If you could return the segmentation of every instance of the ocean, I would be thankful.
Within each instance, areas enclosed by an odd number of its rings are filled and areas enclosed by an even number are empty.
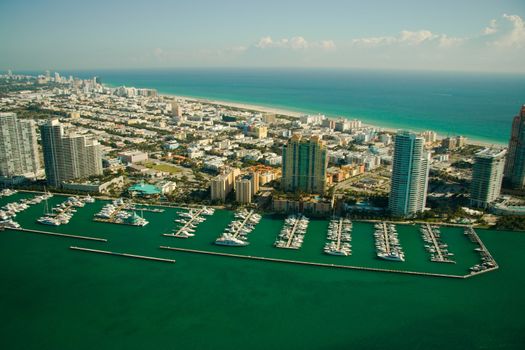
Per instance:
[[[182,69],[150,70],[110,70],[59,72],[64,75],[70,74],[84,78],[99,76],[103,83],[113,86],[122,85],[156,89],[161,93],[212,99],[274,107],[307,113],[320,113],[333,117],[340,116],[360,119],[367,123],[390,128],[410,129],[415,131],[433,130],[444,136],[464,135],[474,140],[491,143],[506,144],[510,135],[511,121],[525,102],[525,75],[403,71],[338,70],[334,69]]]
[[[178,209],[168,209],[163,213],[143,213],[150,224],[142,228],[93,222],[92,217],[105,203],[98,201],[79,209],[69,224],[54,228],[38,225],[34,220],[43,213],[44,202],[17,214],[16,220],[27,228],[106,238],[108,243],[84,241],[8,230],[0,233],[0,308],[4,322],[0,328],[0,343],[4,349],[264,349],[272,348],[317,349],[522,349],[524,344],[525,276],[522,269],[525,233],[478,230],[480,236],[501,267],[496,271],[464,280],[302,266],[159,250],[160,245],[302,260],[464,274],[479,258],[470,242],[458,228],[442,229],[442,237],[457,261],[457,265],[429,263],[417,226],[398,225],[399,238],[406,255],[406,262],[400,263],[375,260],[372,224],[355,222],[352,237],[353,254],[349,257],[332,257],[321,254],[326,237],[327,220],[312,220],[300,251],[276,249],[272,245],[283,223],[281,218],[265,216],[249,236],[250,246],[241,248],[213,246],[213,242],[233,217],[233,212],[219,210],[197,227],[196,236],[185,241],[161,235],[174,229]],[[176,263],[172,264],[101,255],[69,250],[72,245],[90,248],[176,259]],[[0,200],[0,206],[32,195],[21,193]],[[49,202],[52,207],[66,198],[55,195]]]

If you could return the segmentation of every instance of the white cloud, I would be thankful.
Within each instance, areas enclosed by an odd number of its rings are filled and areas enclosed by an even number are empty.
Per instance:
[[[459,46],[464,43],[466,39],[462,38],[452,37],[448,37],[448,36],[444,34],[439,37],[439,46],[445,48]]]
[[[309,43],[302,37],[301,36],[297,37],[293,37],[289,42],[292,49],[305,49],[309,47]]]
[[[332,50],[336,48],[335,42],[332,40],[324,40],[319,43],[319,44],[322,49],[328,50]]]
[[[420,45],[421,43],[435,39],[438,36],[427,30],[415,31],[417,32],[403,30],[405,31],[402,31],[398,39],[399,43],[405,43],[408,45]]]
[[[336,46],[334,40],[328,40],[309,42],[305,38],[301,36],[297,36],[289,38],[285,38],[274,40],[271,36],[266,36],[261,38],[254,46],[257,48],[261,49],[278,48],[295,50],[316,49],[333,50]]]
[[[497,21],[496,19],[492,19],[489,23],[489,25],[482,31],[483,35],[489,35],[497,32],[498,30]]]
[[[371,37],[352,39],[352,45],[360,47],[372,47],[396,45],[403,46],[418,46],[427,43],[432,43],[436,44],[440,47],[447,47],[456,46],[460,44],[465,40],[461,38],[451,37],[444,34],[435,34],[428,30],[412,31],[404,30],[397,36],[389,36]]]
[[[496,39],[487,43],[490,45],[502,47],[509,47],[520,48],[525,47],[525,22],[521,17],[517,15],[513,15],[503,14],[502,18],[503,18],[501,25],[495,20],[491,21],[491,25],[493,22],[495,28],[502,27],[502,29],[495,32],[489,33]]]
[[[274,43],[272,38],[269,36],[268,36],[260,39],[259,41],[255,46],[262,49],[272,47]]]

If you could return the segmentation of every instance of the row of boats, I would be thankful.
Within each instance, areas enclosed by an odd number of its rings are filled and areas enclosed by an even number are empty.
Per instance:
[[[391,261],[405,261],[404,253],[401,246],[399,242],[397,231],[394,224],[390,224],[385,222],[381,222],[374,225],[375,229],[374,236],[375,238],[376,254],[378,258]]]
[[[143,216],[139,216],[133,209],[130,213],[128,205],[122,198],[118,198],[107,204],[97,213],[95,215],[95,220],[100,221],[105,221],[117,224],[120,224],[136,226],[144,226],[149,223]]]
[[[38,223],[43,225],[58,226],[65,224],[68,224],[71,219],[76,211],[76,208],[84,207],[86,203],[94,203],[95,199],[88,195],[87,197],[83,197],[73,196],[69,197],[63,202],[57,205],[49,211],[47,200],[49,197],[45,199],[46,203],[44,211],[44,215],[36,220]]]
[[[19,191],[6,188],[0,191],[0,198],[3,197],[8,197],[17,193]]]
[[[254,212],[254,210],[241,209],[235,213],[235,219],[228,226],[222,234],[222,235],[215,240],[215,244],[226,246],[237,246],[235,247],[245,246],[249,244],[247,237],[250,232],[252,232],[255,227],[260,221],[262,217],[260,214]]]
[[[211,208],[204,207],[200,209],[190,209],[187,211],[178,213],[179,218],[175,219],[174,221],[179,224],[173,231],[171,235],[172,235],[178,238],[186,238],[193,237],[197,226],[206,220],[203,215],[209,216],[213,215],[215,210]]]
[[[309,223],[309,219],[305,216],[301,214],[296,215],[291,215],[286,218],[283,227],[280,232],[273,246],[280,248],[299,249],[302,245],[307,229]]]
[[[486,249],[479,239],[479,238],[472,227],[465,228],[464,234],[467,235],[470,240],[474,243],[478,244],[480,246],[475,248],[475,251],[479,252],[481,257],[482,262],[471,267],[470,269],[471,273],[481,272],[486,270],[495,268],[497,267],[497,263]]]
[[[455,255],[448,251],[448,245],[441,240],[441,233],[438,226],[432,225],[423,225],[420,227],[420,231],[424,240],[426,244],[424,246],[427,251],[430,255],[430,260],[434,262],[455,263],[455,261],[451,257]]]
[[[1,208],[0,213],[0,227],[7,228],[20,228],[20,224],[14,221],[16,214],[29,208],[29,206],[40,203],[45,200],[53,196],[47,192],[45,194],[36,196],[32,198],[25,198],[15,202],[8,203]],[[18,191],[6,189],[1,192],[9,191],[8,197]]]
[[[327,233],[328,242],[325,244],[324,251],[326,254],[340,256],[347,256],[351,255],[351,247],[350,240],[351,242],[352,223],[350,219],[344,218],[340,218],[338,219],[334,219],[330,221]]]

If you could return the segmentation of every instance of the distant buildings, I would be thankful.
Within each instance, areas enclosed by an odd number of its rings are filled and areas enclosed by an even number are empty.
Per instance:
[[[99,143],[96,141],[88,139],[84,136],[78,135],[65,135],[63,127],[58,120],[51,120],[40,127],[42,140],[42,146],[44,157],[45,170],[48,184],[55,187],[60,187],[64,181],[80,178],[84,178],[95,175],[100,175],[103,173],[102,168],[101,151]]]
[[[520,114],[514,117],[512,125],[511,135],[509,143],[507,159],[504,171],[504,176],[510,187],[518,189],[525,189],[525,105],[520,109]]]
[[[446,149],[447,150],[453,150],[455,149],[464,147],[466,143],[466,138],[462,136],[458,136],[456,137],[449,137],[442,139],[441,144],[442,148]]]
[[[265,125],[260,124],[256,124],[254,125],[246,125],[244,129],[244,134],[258,139],[262,139],[267,137],[268,133],[268,127]]]
[[[400,131],[395,136],[395,142],[393,158],[393,165],[391,187],[389,202],[389,209],[392,215],[404,217],[414,216],[417,212],[422,212],[425,208],[427,192],[430,154],[424,150],[425,139],[413,133],[405,131]]]
[[[431,144],[437,141],[437,133],[433,131],[429,130],[422,132],[421,135],[425,140],[427,144]]]
[[[477,207],[487,208],[491,203],[497,199],[500,193],[505,163],[505,158],[506,150],[497,150],[485,149],[475,154],[475,161],[473,167],[472,179],[470,193],[471,191],[471,205]]]
[[[324,194],[326,187],[326,175],[328,160],[326,146],[319,136],[313,136],[308,139],[303,138],[299,135],[294,135],[289,140],[287,144],[283,146],[282,173],[282,186],[285,192],[293,192],[299,190],[306,193],[313,193]]]
[[[127,164],[133,164],[147,161],[148,159],[148,155],[146,152],[138,151],[126,151],[118,154],[118,157],[122,163]]]
[[[31,120],[18,120],[15,113],[0,113],[0,176],[7,177],[21,176],[34,177],[40,168],[40,163],[38,155],[37,138],[35,128],[35,122]]]

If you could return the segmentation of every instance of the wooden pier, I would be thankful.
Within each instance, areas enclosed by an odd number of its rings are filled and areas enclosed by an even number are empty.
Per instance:
[[[368,271],[414,275],[455,279],[464,279],[472,276],[469,275],[465,276],[444,274],[426,272],[422,272],[401,270],[387,269],[368,267],[344,265],[311,262],[273,258],[226,253],[207,251],[198,250],[183,248],[164,246],[160,246],[161,249],[206,255],[230,257],[251,260],[266,261],[299,265],[303,265],[320,267],[344,269]]]
[[[169,259],[154,257],[138,255],[126,253],[113,252],[109,251],[99,250],[87,248],[72,246],[70,246],[70,249],[74,250],[87,252],[108,255],[131,258],[146,260],[161,262],[170,263],[174,263],[177,261],[173,259]]]
[[[21,228],[10,228],[10,230],[41,234],[52,236],[66,237],[69,238],[79,239],[92,241],[107,242],[107,239],[102,238],[85,236],[81,236],[69,234],[60,233],[29,229]]]

